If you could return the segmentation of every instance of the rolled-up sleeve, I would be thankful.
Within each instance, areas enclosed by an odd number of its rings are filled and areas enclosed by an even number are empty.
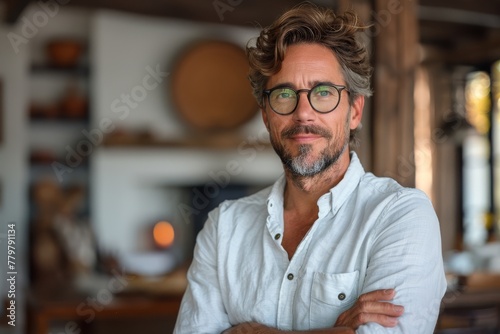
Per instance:
[[[366,276],[361,294],[379,289],[394,288],[397,293],[392,303],[405,306],[405,312],[399,319],[398,325],[393,328],[385,328],[375,323],[369,323],[358,328],[357,334],[376,333],[410,333],[429,334],[433,333],[439,313],[441,300],[446,290],[446,283],[443,265],[439,222],[429,199],[421,191],[405,189],[397,194],[387,206],[376,225],[376,231],[373,235],[372,244]]]

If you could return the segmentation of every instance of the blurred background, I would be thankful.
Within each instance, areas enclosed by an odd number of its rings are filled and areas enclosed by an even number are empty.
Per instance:
[[[248,69],[243,47],[267,24],[301,1],[277,0],[273,2],[237,0],[182,1],[93,1],[73,0],[27,1],[0,0],[0,286],[0,333],[138,333],[170,333],[174,324],[196,236],[211,209],[223,200],[247,195],[270,185],[283,171],[279,160],[274,154],[246,78]],[[447,0],[314,0],[340,12],[353,8],[370,27],[362,36],[372,54],[374,96],[366,103],[360,146],[356,150],[366,170],[380,176],[391,176],[406,186],[421,188],[431,199],[439,217],[449,285],[436,333],[498,333],[500,321],[500,142],[499,135],[500,69],[500,0],[455,1]]]

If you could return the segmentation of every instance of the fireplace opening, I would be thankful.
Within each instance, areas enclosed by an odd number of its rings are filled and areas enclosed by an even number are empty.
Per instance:
[[[208,213],[222,203],[223,201],[241,198],[255,193],[269,185],[254,185],[235,183],[228,184],[224,187],[219,187],[214,183],[207,183],[207,184],[188,187],[189,194],[190,212],[190,223],[192,223],[193,229],[193,235],[195,239],[197,235],[200,232],[208,217]]]

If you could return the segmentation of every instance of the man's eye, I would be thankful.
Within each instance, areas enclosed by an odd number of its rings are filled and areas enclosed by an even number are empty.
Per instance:
[[[333,95],[331,90],[330,87],[318,87],[314,92],[315,95],[321,97],[327,97]]]
[[[276,98],[281,99],[289,99],[294,98],[294,92],[289,89],[283,89],[275,92],[275,93]]]

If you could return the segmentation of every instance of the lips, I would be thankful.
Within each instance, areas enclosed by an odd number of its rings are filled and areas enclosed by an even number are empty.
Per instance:
[[[289,139],[290,139],[301,142],[308,142],[316,140],[320,138],[323,138],[323,136],[307,134],[300,134],[289,137]]]

